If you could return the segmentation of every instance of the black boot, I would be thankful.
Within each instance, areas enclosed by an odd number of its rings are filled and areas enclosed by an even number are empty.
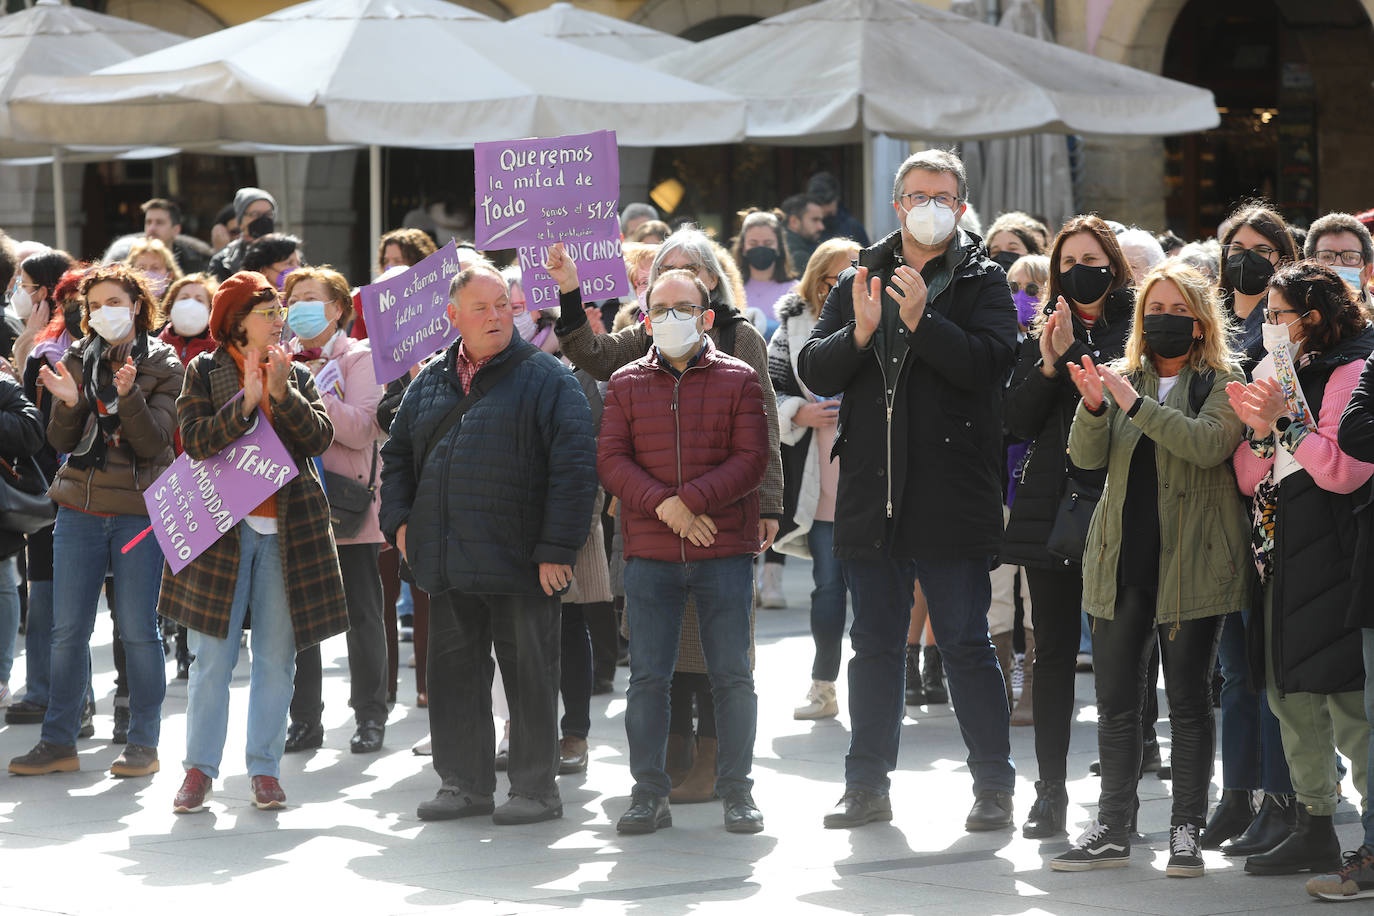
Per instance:
[[[1255,811],[1251,791],[1244,789],[1224,789],[1220,800],[1214,809],[1203,831],[1200,846],[1203,850],[1219,849],[1222,843],[1241,834],[1255,818]]]
[[[926,704],[926,696],[922,684],[922,676],[920,668],[921,646],[908,644],[906,648],[905,703],[910,706],[919,706]]]
[[[117,704],[114,708],[114,722],[111,743],[120,744],[127,744],[128,736],[130,721],[130,706],[122,705]]]
[[[1274,795],[1266,793],[1256,816],[1242,833],[1219,848],[1225,856],[1250,856],[1269,852],[1289,837],[1296,826],[1297,803],[1294,795]]]
[[[1246,873],[1262,875],[1283,875],[1309,871],[1319,873],[1335,871],[1341,865],[1341,847],[1330,815],[1320,816],[1309,813],[1306,806],[1299,804],[1297,808],[1297,824],[1292,834],[1269,852],[1253,855],[1246,859],[1245,868]]]
[[[942,659],[939,649],[935,646],[926,646],[923,650],[923,659],[922,684],[927,704],[937,705],[948,703],[949,697],[944,678]]]
[[[1038,839],[1050,837],[1065,833],[1068,798],[1064,780],[1037,781],[1035,785],[1037,796],[1022,830],[1023,838]]]

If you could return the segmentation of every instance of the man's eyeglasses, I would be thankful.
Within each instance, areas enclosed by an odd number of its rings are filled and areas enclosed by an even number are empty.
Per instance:
[[[670,313],[676,320],[693,320],[702,309],[695,306],[683,306],[667,308],[652,308],[647,311],[650,322],[657,324],[666,320]]]
[[[1228,257],[1238,254],[1242,254],[1248,251],[1253,251],[1267,259],[1271,258],[1278,253],[1276,249],[1266,245],[1260,245],[1247,249],[1237,243],[1233,243],[1222,248],[1223,257]]]
[[[1327,250],[1316,250],[1315,255],[1316,260],[1323,265],[1330,266],[1334,265],[1338,260],[1341,265],[1349,267],[1358,267],[1362,265],[1364,259],[1362,250],[1345,250],[1341,251]]]
[[[958,197],[947,194],[941,194],[933,196],[920,193],[910,193],[899,196],[899,201],[908,209],[923,206],[932,200],[946,209],[952,210],[961,202]]]
[[[1008,281],[1009,288],[1014,295],[1024,290],[1027,294],[1033,298],[1038,297],[1041,290],[1039,284],[1031,282],[1023,284],[1013,281]]]
[[[279,305],[273,305],[252,309],[250,313],[262,316],[268,320],[279,319],[284,321],[288,313],[288,307]]]

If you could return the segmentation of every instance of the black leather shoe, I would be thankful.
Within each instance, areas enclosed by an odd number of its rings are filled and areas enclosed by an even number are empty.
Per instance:
[[[984,790],[977,793],[975,802],[966,819],[965,827],[967,831],[979,831],[994,830],[1012,826],[1013,822],[1013,797],[1011,793],[994,790]]]
[[[289,727],[284,749],[285,753],[293,753],[322,747],[324,739],[324,730],[321,723],[312,724],[293,722]]]
[[[1224,789],[1221,798],[1204,828],[1199,847],[1204,850],[1220,849],[1222,843],[1241,834],[1255,818],[1252,795],[1248,789]]]
[[[948,703],[949,695],[945,682],[942,659],[939,648],[935,646],[926,646],[923,650],[923,660],[922,683],[927,705],[940,705]]]
[[[454,819],[492,814],[495,808],[492,796],[479,796],[466,793],[455,785],[444,784],[439,790],[434,799],[421,803],[416,810],[419,819],[428,821]]]
[[[385,725],[372,720],[366,720],[358,725],[355,732],[350,741],[350,750],[354,753],[374,753],[382,749],[385,732]]]
[[[724,800],[724,824],[727,832],[749,834],[761,832],[764,828],[763,816],[753,800],[750,792],[746,790],[727,795]]]
[[[825,828],[852,828],[878,821],[891,821],[893,814],[889,796],[861,789],[852,788],[847,790],[834,809],[824,817],[823,823]]]
[[[6,724],[41,724],[45,719],[47,707],[25,699],[12,703],[6,710],[4,720]]]
[[[923,686],[920,668],[921,648],[919,644],[913,645],[907,644],[905,651],[905,703],[909,706],[920,706],[925,704],[926,698]]]
[[[1320,816],[1310,814],[1305,805],[1299,804],[1296,827],[1290,836],[1270,851],[1250,856],[1245,863],[1246,873],[1261,875],[1285,875],[1308,871],[1316,873],[1333,872],[1341,865],[1341,847],[1330,815]]]
[[[1243,832],[1220,847],[1222,854],[1229,857],[1258,855],[1272,850],[1290,836],[1296,826],[1297,806],[1295,795],[1274,795],[1266,793],[1258,812]]]
[[[1068,798],[1064,781],[1037,781],[1035,785],[1038,794],[1022,831],[1023,837],[1031,839],[1041,839],[1056,836],[1066,832],[1066,819]]]
[[[665,796],[655,796],[645,792],[638,792],[632,796],[630,808],[618,820],[616,828],[619,834],[650,834],[658,829],[672,826],[672,818],[669,799]]]

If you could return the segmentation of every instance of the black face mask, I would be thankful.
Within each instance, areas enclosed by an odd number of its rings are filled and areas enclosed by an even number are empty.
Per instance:
[[[1254,251],[1246,251],[1233,254],[1226,259],[1224,270],[1224,277],[1237,292],[1248,296],[1260,294],[1264,291],[1275,270],[1274,266],[1264,257]]]
[[[63,316],[67,333],[74,339],[81,339],[84,335],[81,325],[81,317],[80,308],[70,310],[64,310]]]
[[[1003,268],[1004,272],[1009,272],[1012,267],[1021,256],[1015,252],[1005,251],[1001,251],[996,254],[991,256],[991,260]]]
[[[1171,359],[1186,355],[1194,343],[1193,330],[1194,320],[1191,316],[1168,314],[1152,314],[1144,316],[1143,325],[1144,338],[1151,351],[1157,356],[1164,359]]]
[[[257,239],[272,233],[275,227],[274,218],[269,215],[265,215],[256,219],[249,223],[245,230],[246,235],[251,238]]]
[[[1083,264],[1076,264],[1067,271],[1061,271],[1058,275],[1060,289],[1069,298],[1082,306],[1097,302],[1105,295],[1113,279],[1110,269],[1106,267],[1094,267]]]
[[[775,249],[764,245],[760,245],[749,249],[744,252],[744,259],[750,267],[760,270],[767,270],[773,267],[779,258],[779,252]]]

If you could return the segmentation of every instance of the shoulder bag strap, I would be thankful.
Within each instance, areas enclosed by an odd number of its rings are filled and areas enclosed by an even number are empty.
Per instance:
[[[481,386],[476,375],[468,392],[447,414],[428,439],[424,453],[415,468],[415,477],[418,482],[423,466],[439,443],[460,420],[465,413],[486,394],[488,389],[493,386],[527,359],[539,351],[533,347],[523,349],[501,363],[481,375]]]

